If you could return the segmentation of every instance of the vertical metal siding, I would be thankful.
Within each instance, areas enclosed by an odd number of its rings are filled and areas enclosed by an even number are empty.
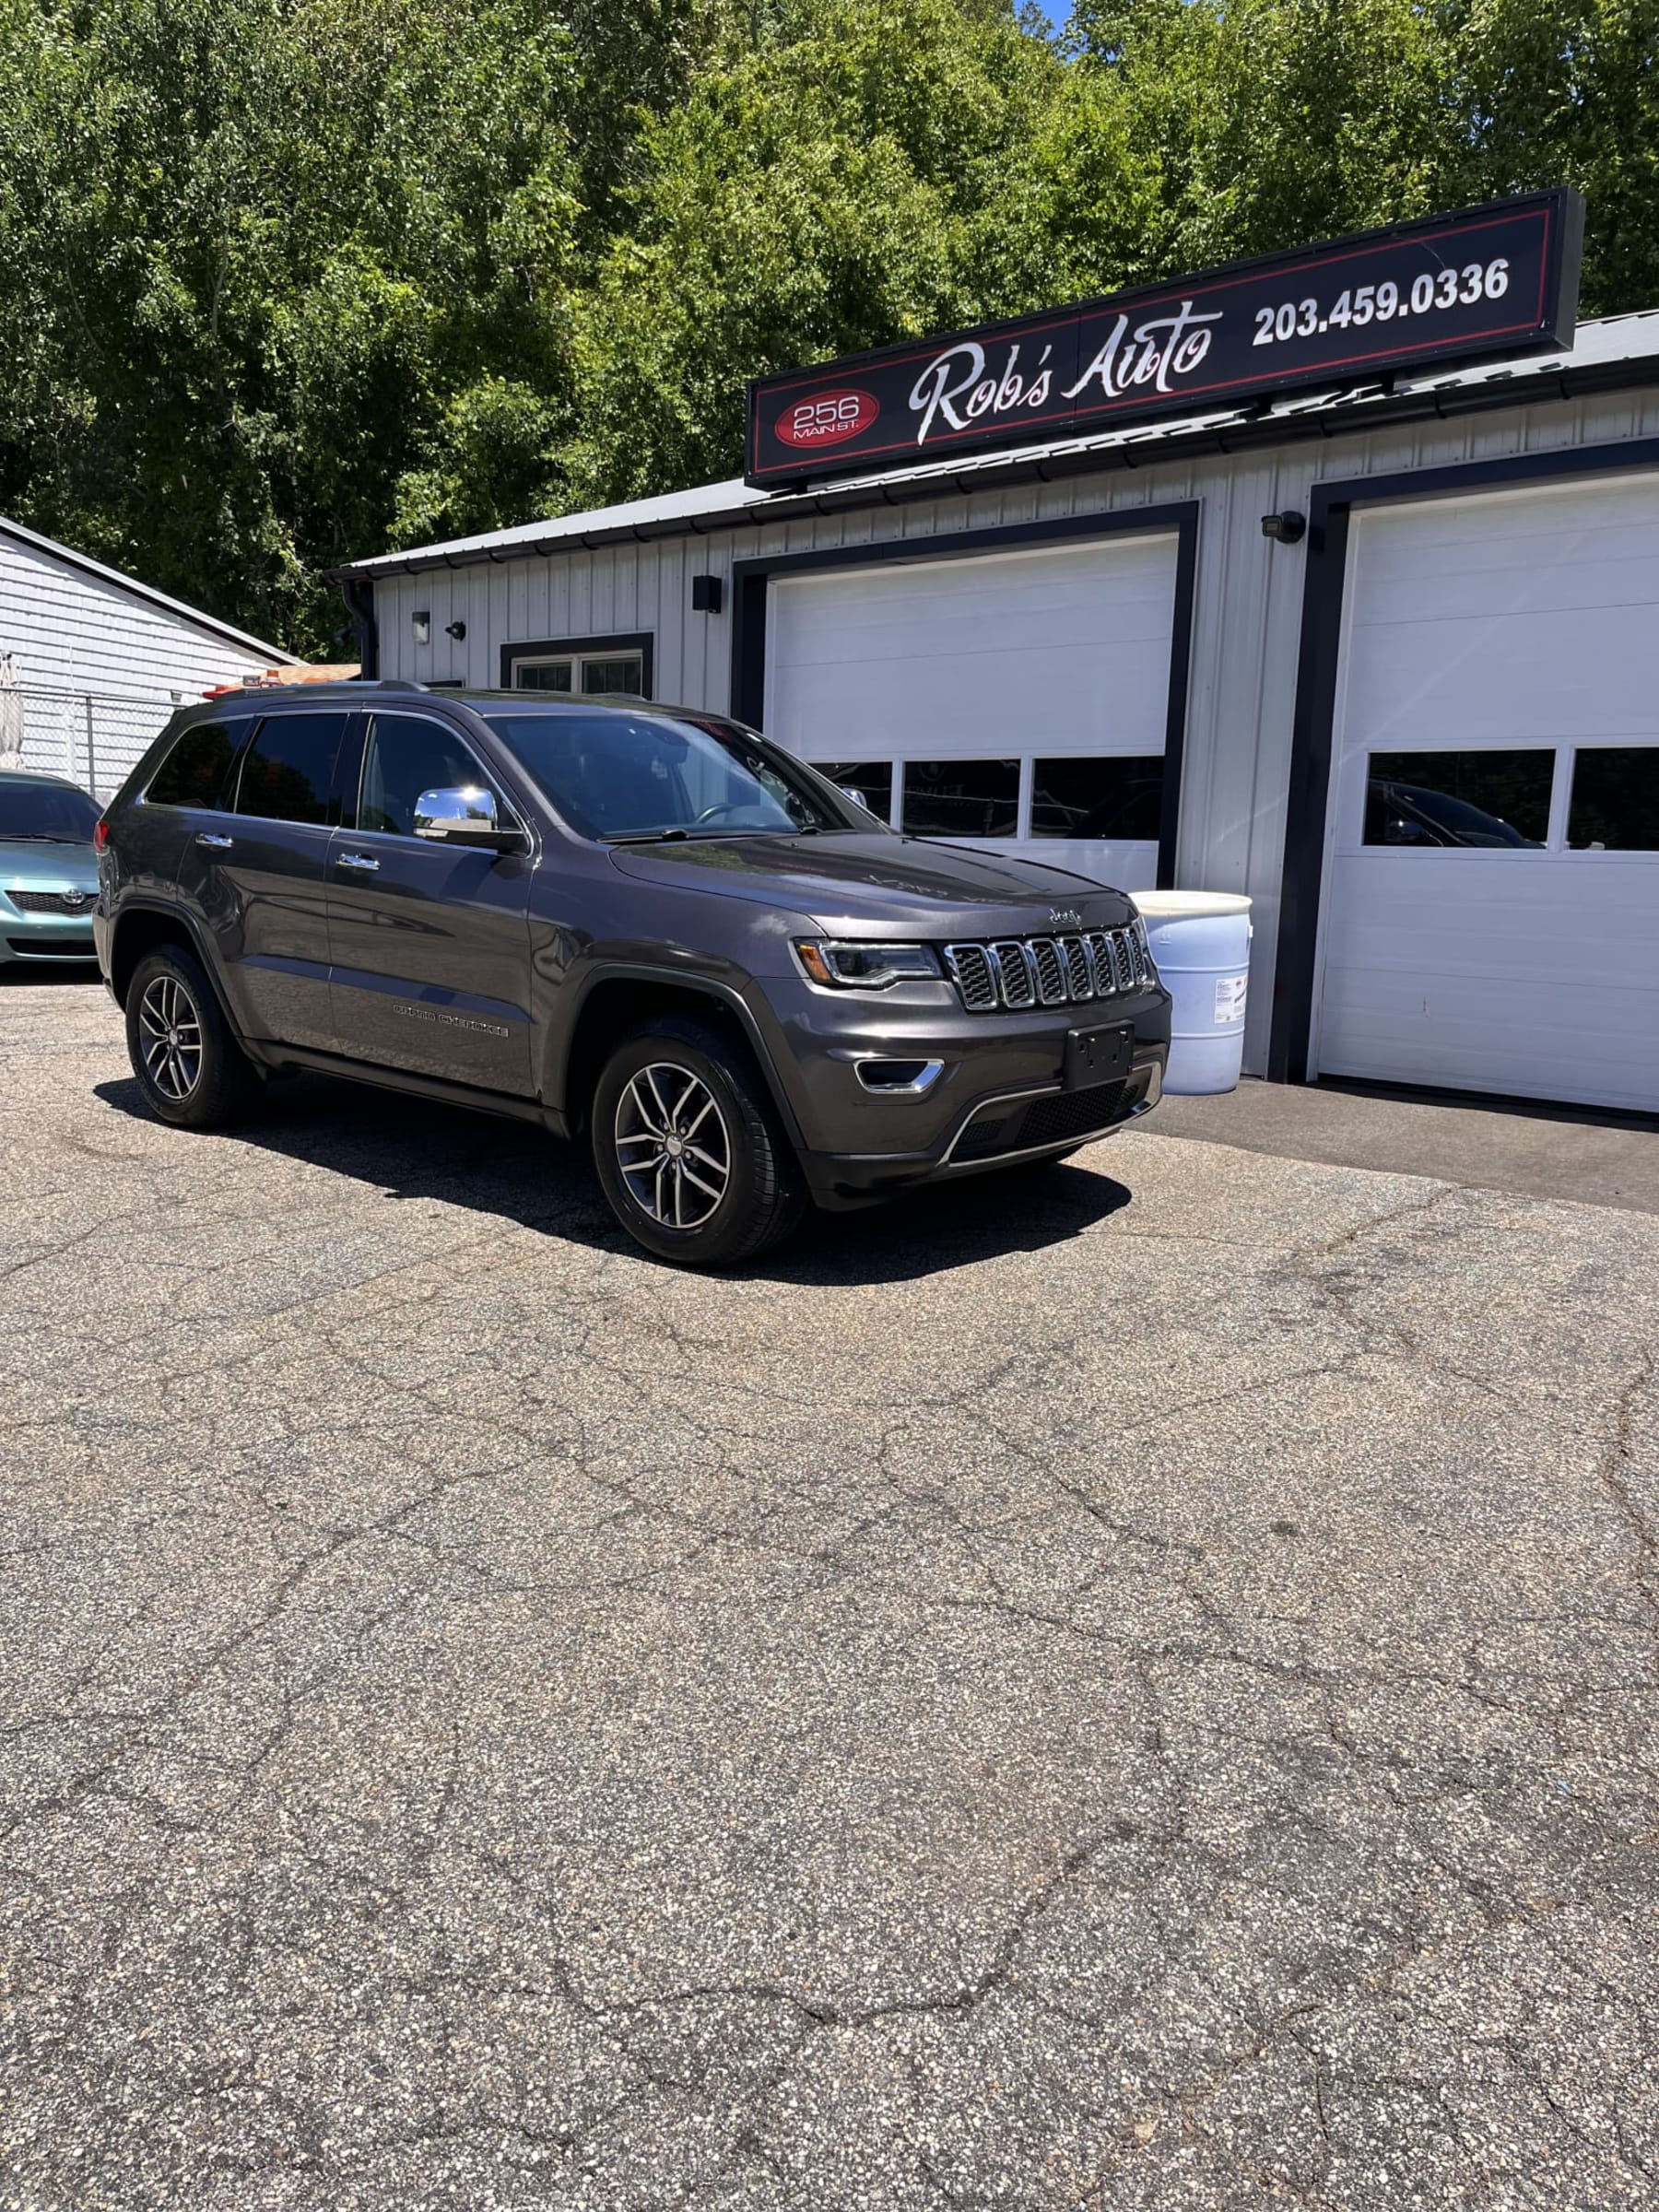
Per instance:
[[[1245,1049],[1247,1068],[1265,1065],[1300,622],[1303,555],[1262,539],[1260,516],[1290,506],[1307,512],[1314,484],[1659,434],[1659,394],[1645,394],[1544,406],[1194,462],[1146,463],[1131,470],[768,524],[750,524],[692,535],[377,580],[382,674],[428,679],[447,676],[483,685],[497,683],[502,642],[643,630],[654,633],[657,697],[721,710],[728,707],[732,563],[766,554],[927,538],[961,530],[1133,509],[1192,497],[1201,501],[1179,868],[1182,883],[1250,894],[1256,934]],[[716,618],[689,611],[689,576],[706,571],[726,580],[725,610]],[[433,610],[432,646],[414,648],[407,617],[421,606]],[[464,650],[442,635],[450,594],[469,625]]]

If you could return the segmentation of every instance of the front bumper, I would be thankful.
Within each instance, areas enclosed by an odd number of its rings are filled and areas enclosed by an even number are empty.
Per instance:
[[[1018,1012],[968,1014],[949,983],[904,985],[884,994],[837,993],[777,980],[766,985],[778,1067],[801,1137],[801,1166],[817,1203],[830,1209],[858,1206],[923,1183],[1066,1151],[1149,1111],[1159,1097],[1170,1037],[1170,999],[1160,986],[1097,1001]],[[1065,1081],[1067,1035],[1073,1030],[1120,1026],[1132,1031],[1130,1065],[1114,1082],[1067,1089]],[[863,1078],[873,1060],[918,1064],[929,1073],[918,1088],[871,1091]]]
[[[91,963],[98,958],[90,914],[76,916],[48,912],[21,912],[13,909],[8,900],[0,911],[0,964],[13,961]]]

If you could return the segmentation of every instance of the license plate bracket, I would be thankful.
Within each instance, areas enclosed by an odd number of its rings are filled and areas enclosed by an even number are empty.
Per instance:
[[[1067,1031],[1063,1069],[1063,1088],[1069,1090],[1123,1079],[1129,1074],[1133,1063],[1134,1031],[1132,1025],[1127,1024]]]

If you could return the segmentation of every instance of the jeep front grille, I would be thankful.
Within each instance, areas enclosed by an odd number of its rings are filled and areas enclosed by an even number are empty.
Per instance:
[[[1149,988],[1157,980],[1142,925],[1138,921],[1122,928],[1067,935],[948,944],[944,948],[945,965],[968,1011],[1024,1010],[1091,1001]]]

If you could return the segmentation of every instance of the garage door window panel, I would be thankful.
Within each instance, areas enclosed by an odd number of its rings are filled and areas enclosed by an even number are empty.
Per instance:
[[[909,761],[904,770],[903,828],[910,834],[954,839],[1012,839],[1018,835],[1020,771],[1018,759]]]
[[[1037,759],[1033,767],[1030,837],[1127,841],[1157,841],[1160,830],[1164,760],[1159,754]]]
[[[1566,842],[1573,850],[1659,853],[1659,741],[1643,746],[1580,747],[1574,758]]]
[[[1372,753],[1368,761],[1363,843],[1426,851],[1438,849],[1542,850],[1547,840],[1556,756],[1553,747],[1505,750]]]
[[[853,761],[850,762],[814,763],[818,772],[844,792],[854,792],[868,810],[885,824],[891,819],[894,782],[894,764],[889,761]]]

